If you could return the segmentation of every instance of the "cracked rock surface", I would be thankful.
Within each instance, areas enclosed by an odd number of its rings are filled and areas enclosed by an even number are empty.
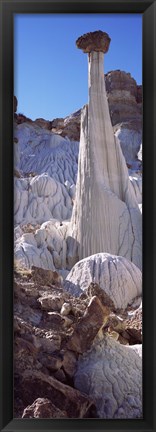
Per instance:
[[[76,388],[90,396],[95,400],[98,414],[100,418],[109,419],[117,419],[121,418],[125,419],[142,418],[142,360],[136,349],[133,349],[133,346],[129,347],[120,344],[112,338],[105,336],[105,337],[97,339],[90,351],[81,356],[78,363],[74,381]]]
[[[142,275],[140,270],[132,263],[125,258],[120,256],[115,256],[104,253],[99,253],[83,259],[77,263],[75,265],[71,270],[65,280],[64,285],[65,289],[76,296],[80,296],[84,290],[84,293],[91,283],[97,283],[110,298],[114,304],[114,308],[125,309],[130,302],[137,296],[141,295],[142,289]]]

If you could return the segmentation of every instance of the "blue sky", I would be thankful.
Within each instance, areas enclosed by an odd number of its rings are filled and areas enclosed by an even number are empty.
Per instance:
[[[119,69],[130,73],[134,77],[138,84],[142,84],[142,14],[37,14],[33,15],[29,14],[16,14],[14,20],[14,93],[17,97],[18,101],[18,112],[23,114],[32,119],[43,118],[48,120],[69,115],[83,106],[88,100],[88,72],[87,55],[77,48],[75,42],[79,36],[90,31],[101,30],[109,34],[111,41],[108,53],[104,57],[104,70],[106,74],[109,71]]]

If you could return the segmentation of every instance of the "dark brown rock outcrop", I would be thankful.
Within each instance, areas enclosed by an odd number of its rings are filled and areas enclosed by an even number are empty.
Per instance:
[[[57,403],[57,408],[62,409],[67,413],[67,418],[79,418],[92,417],[92,415],[95,415],[95,406],[92,400],[77,390],[60,382],[60,381],[39,371],[35,371],[25,370],[23,372],[23,376],[20,376],[19,384],[18,389],[18,397],[23,398],[26,405],[34,403],[34,399],[38,399],[38,397],[49,399],[54,405]]]
[[[84,53],[89,53],[92,51],[107,53],[109,46],[111,40],[108,34],[100,30],[98,31],[90,32],[83,35],[77,39],[76,44],[78,48],[83,50]]]
[[[91,346],[95,337],[100,329],[107,321],[108,317],[110,313],[110,309],[106,306],[103,306],[98,297],[94,295],[91,299],[88,305],[88,307],[83,317],[79,320],[67,345],[68,348],[79,353],[83,353],[88,350]]]
[[[67,418],[67,412],[61,410],[56,407],[49,399],[45,398],[37,398],[33,403],[25,408],[23,413],[22,418]]]
[[[105,76],[105,80],[106,88],[108,99],[110,113],[112,124],[113,126],[120,123],[132,121],[136,123],[142,120],[141,105],[140,107],[141,99],[141,90],[142,86],[139,86],[139,90],[136,81],[132,78],[130,73],[118,70],[114,71],[108,72]]]

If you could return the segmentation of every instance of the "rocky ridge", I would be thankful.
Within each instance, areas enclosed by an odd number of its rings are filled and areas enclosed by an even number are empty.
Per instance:
[[[112,123],[114,130],[115,136],[117,136],[120,142],[126,161],[130,165],[134,165],[138,166],[137,157],[142,140],[142,86],[137,84],[135,80],[131,76],[131,74],[118,70],[111,71],[105,74],[105,82],[109,108]],[[15,121],[19,124],[26,122],[30,124],[35,124],[45,129],[53,132],[63,137],[67,137],[71,140],[75,141],[79,141],[80,137],[80,125],[81,109],[65,118],[58,118],[51,120],[37,119],[33,121],[22,114],[15,113]],[[15,110],[17,111],[17,98],[14,101]]]

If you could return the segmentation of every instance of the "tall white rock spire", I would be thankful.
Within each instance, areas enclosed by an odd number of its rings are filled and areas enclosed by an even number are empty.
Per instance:
[[[133,262],[141,269],[142,254],[141,215],[129,177],[127,168],[120,144],[115,141],[110,116],[105,86],[103,66],[104,60],[104,55],[108,50],[110,42],[109,36],[105,33],[101,31],[94,32],[85,34],[76,41],[77,47],[88,53],[88,69],[89,103],[82,109],[80,144],[76,193],[68,241],[68,259],[69,267],[79,260],[96,253],[103,252],[123,256]]]

